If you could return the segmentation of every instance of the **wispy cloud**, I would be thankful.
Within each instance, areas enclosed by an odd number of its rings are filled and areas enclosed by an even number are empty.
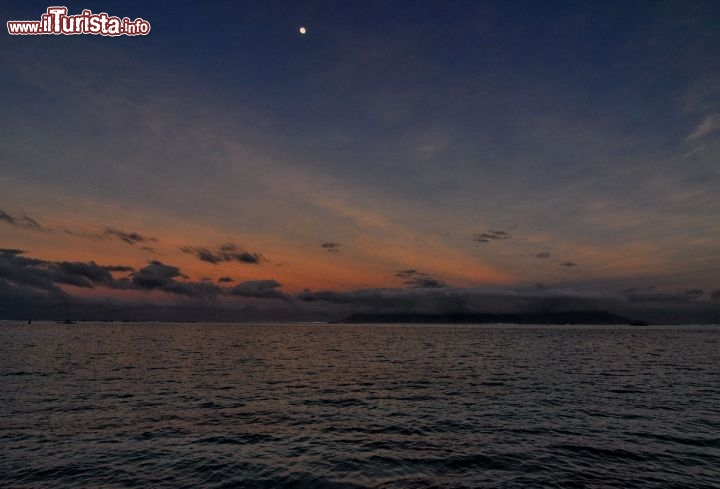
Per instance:
[[[340,243],[332,242],[325,242],[320,245],[320,246],[328,252],[331,253],[338,253],[340,250]]]
[[[686,141],[689,142],[704,138],[720,129],[720,116],[717,114],[712,114],[704,117],[695,127],[691,133],[687,136]]]
[[[426,273],[420,272],[414,269],[410,269],[406,270],[396,271],[395,276],[403,280],[405,285],[412,288],[442,288],[447,287],[447,284],[433,277]]]
[[[473,240],[480,243],[488,243],[492,241],[503,240],[509,239],[511,236],[508,232],[500,230],[489,230],[489,231],[473,235]]]
[[[138,232],[126,231],[110,227],[105,227],[103,231],[99,236],[101,238],[114,238],[132,245],[150,242],[157,242],[156,238],[149,237],[142,235]]]
[[[203,247],[185,246],[180,248],[180,251],[196,256],[200,260],[209,263],[216,264],[226,262],[235,262],[247,264],[259,264],[266,260],[261,253],[251,252],[242,249],[233,243],[227,243],[216,246],[213,250]]]
[[[20,215],[12,215],[0,209],[0,222],[1,222],[20,228],[38,231],[44,230],[44,227],[41,225],[34,219],[24,214]]]
[[[134,231],[128,231],[106,226],[96,230],[79,229],[63,228],[59,229],[70,236],[97,240],[112,239],[121,241],[130,245],[134,245],[157,242],[157,238],[147,236]],[[151,251],[153,249],[143,245],[142,249],[147,249]]]
[[[281,284],[275,280],[269,279],[271,280],[258,280],[242,282],[229,290],[229,294],[235,296],[253,298],[269,298],[273,299],[290,300],[290,297],[278,290],[281,286]]]

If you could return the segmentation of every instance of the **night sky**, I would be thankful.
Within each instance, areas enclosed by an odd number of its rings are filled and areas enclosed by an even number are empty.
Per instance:
[[[111,319],[334,319],[353,312],[486,312],[599,309],[660,321],[720,321],[720,1],[685,1],[367,1],[65,2],[71,15],[86,9],[151,22],[148,36],[0,36],[0,317],[65,316]],[[2,20],[38,20],[52,3],[0,2]]]

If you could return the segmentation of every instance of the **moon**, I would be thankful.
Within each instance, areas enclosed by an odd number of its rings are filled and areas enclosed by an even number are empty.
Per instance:
[[[306,27],[302,26],[298,30],[301,35],[305,35],[307,32],[307,31]]]

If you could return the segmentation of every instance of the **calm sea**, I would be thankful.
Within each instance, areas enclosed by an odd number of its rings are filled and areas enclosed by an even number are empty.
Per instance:
[[[0,323],[0,487],[243,487],[373,487],[402,488],[521,487],[720,488],[720,326],[635,327],[525,326],[118,324],[82,323],[76,325]]]

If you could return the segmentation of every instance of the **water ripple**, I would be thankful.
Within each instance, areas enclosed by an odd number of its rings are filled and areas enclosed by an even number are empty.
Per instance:
[[[2,322],[0,332],[0,487],[284,488],[552,488],[717,488],[720,477],[720,327],[613,327],[455,326],[78,324],[70,328],[51,324],[23,325]]]

